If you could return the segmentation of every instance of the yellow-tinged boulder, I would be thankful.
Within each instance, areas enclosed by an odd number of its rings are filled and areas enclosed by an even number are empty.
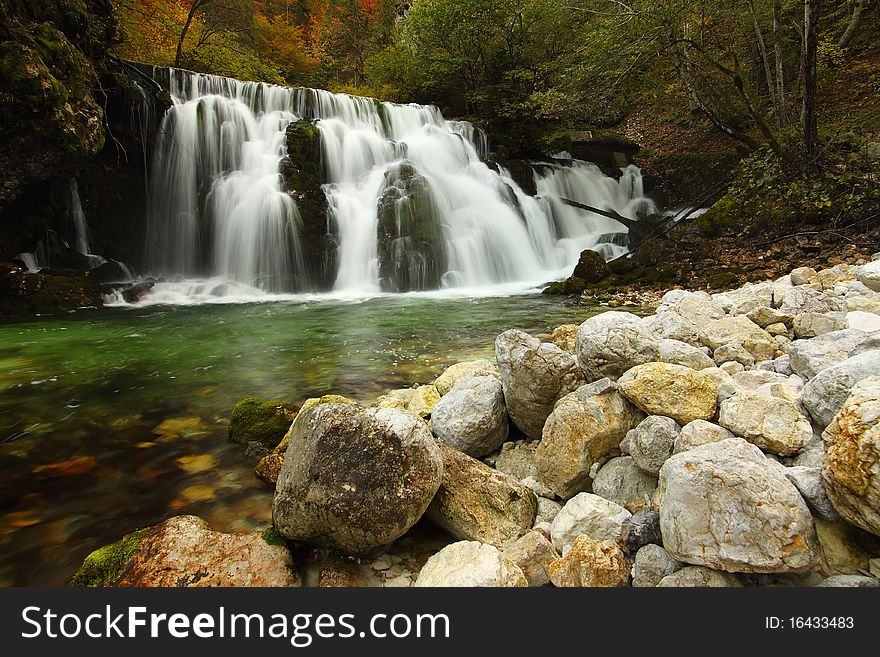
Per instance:
[[[660,415],[672,418],[683,425],[698,419],[711,420],[716,412],[718,393],[718,386],[712,378],[705,373],[682,366],[658,362],[653,362],[637,366],[627,371],[618,381],[618,388],[623,395],[639,408],[650,415]]]

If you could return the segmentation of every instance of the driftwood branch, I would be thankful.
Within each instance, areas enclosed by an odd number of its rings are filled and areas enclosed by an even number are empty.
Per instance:
[[[631,229],[636,226],[638,222],[623,216],[613,210],[607,210],[598,208],[584,204],[565,198],[560,198],[561,202],[572,207],[604,216],[614,220]]]

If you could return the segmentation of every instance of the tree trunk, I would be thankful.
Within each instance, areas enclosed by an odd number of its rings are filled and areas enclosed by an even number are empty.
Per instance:
[[[753,0],[748,0],[749,9],[753,20],[753,24],[759,49],[759,53],[762,60],[766,81],[768,91],[774,111],[778,116],[780,112],[780,108],[777,96],[777,88],[774,82],[771,70],[771,64],[768,55],[765,40],[763,36],[755,9]]]
[[[183,54],[183,47],[186,36],[193,20],[196,12],[207,0],[193,0],[184,25],[182,29],[178,40],[174,66],[177,68],[181,66]]]
[[[821,0],[804,0],[804,35],[803,62],[804,88],[802,113],[804,146],[806,155],[810,160],[814,159],[818,151],[818,143],[816,105],[817,81],[817,54],[818,26],[821,13]]]
[[[841,49],[845,49],[856,32],[858,28],[864,4],[864,0],[857,0],[851,18],[845,31],[838,43],[838,45]]]
[[[784,64],[780,34],[781,26],[781,17],[780,4],[779,0],[774,0],[773,7],[773,31],[774,53],[776,73],[776,83],[777,89],[776,94],[780,110],[777,118],[777,122],[780,129],[784,128],[788,121],[788,111],[786,101],[784,68]]]

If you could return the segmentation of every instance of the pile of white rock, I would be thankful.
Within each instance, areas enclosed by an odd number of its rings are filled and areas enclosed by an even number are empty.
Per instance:
[[[369,408],[354,404],[317,404],[299,414],[291,429],[272,509],[276,530],[287,538],[347,553],[377,573],[376,581],[419,586],[878,586],[880,581],[880,264],[879,260],[818,271],[803,267],[782,278],[718,294],[671,290],[650,317],[612,310],[554,331],[551,343],[513,329],[500,334],[495,341],[496,364],[485,360],[456,364],[429,386],[389,393]],[[386,575],[394,544],[422,519],[457,538],[412,570]]]

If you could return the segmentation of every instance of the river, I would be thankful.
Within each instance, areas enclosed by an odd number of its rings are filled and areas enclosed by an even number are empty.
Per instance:
[[[236,401],[248,395],[294,402],[333,392],[368,403],[388,389],[432,381],[448,364],[473,357],[493,357],[493,337],[511,327],[539,334],[563,323],[580,323],[601,308],[570,304],[536,294],[475,298],[452,298],[428,295],[382,296],[362,301],[309,297],[267,302],[112,307],[0,324],[0,584],[18,586],[63,585],[89,552],[127,533],[177,514],[199,514],[220,531],[243,531],[265,528],[270,522],[271,490],[252,473],[256,460],[226,438],[226,425]]]

